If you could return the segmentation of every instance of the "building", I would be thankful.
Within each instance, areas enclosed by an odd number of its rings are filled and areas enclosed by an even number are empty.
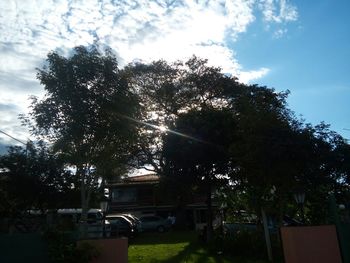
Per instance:
[[[131,213],[137,216],[148,214],[158,215],[163,217],[167,217],[170,215],[179,216],[178,206],[176,200],[170,200],[160,195],[158,190],[160,179],[158,175],[154,174],[149,174],[137,176],[129,177],[117,182],[108,184],[107,186],[109,194],[109,206],[108,213]],[[189,227],[199,229],[205,225],[207,207],[206,209],[205,196],[192,194],[194,195],[186,202],[187,204],[182,212],[184,223]],[[214,201],[213,206],[214,210],[217,207]]]
[[[160,211],[165,211],[167,212],[173,210],[173,205],[171,202],[167,203],[161,202],[157,196],[156,193],[157,186],[159,185],[159,176],[152,174],[138,176],[128,177],[118,182],[108,184],[107,187],[109,190],[109,212],[131,212],[137,215],[148,213],[156,213]]]

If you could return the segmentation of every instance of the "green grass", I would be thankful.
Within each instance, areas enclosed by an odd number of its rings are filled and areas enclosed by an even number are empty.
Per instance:
[[[193,263],[197,262],[204,263],[265,263],[262,261],[252,261],[240,259],[235,259],[222,255],[218,255],[214,253],[209,253],[209,251],[199,244],[196,233],[191,231],[181,232],[176,232],[173,231],[165,233],[142,233],[136,238],[130,241],[130,244],[128,252],[129,257],[128,258],[130,263],[147,263],[156,263],[161,262],[178,263],[180,262]]]

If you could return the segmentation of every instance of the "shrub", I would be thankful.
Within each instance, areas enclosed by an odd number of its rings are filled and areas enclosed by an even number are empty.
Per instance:
[[[266,246],[264,240],[264,234],[260,231],[253,231],[245,229],[240,229],[229,235],[222,235],[216,232],[215,238],[213,242],[210,246],[212,250],[219,251],[223,252],[225,255],[229,255],[235,257],[242,257],[254,259],[262,259],[266,258]]]
[[[76,244],[76,241],[74,237],[74,232],[66,232],[55,230],[47,230],[44,236],[47,241],[49,257],[53,263],[87,263],[91,261],[91,259],[98,257],[100,253],[98,249],[89,243],[85,242],[80,243],[78,247]]]

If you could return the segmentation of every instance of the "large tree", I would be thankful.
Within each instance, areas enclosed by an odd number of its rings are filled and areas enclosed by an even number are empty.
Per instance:
[[[206,197],[207,211],[207,236],[208,240],[212,240],[212,197],[214,190],[219,187],[220,183],[227,184],[227,177],[234,165],[228,148],[235,142],[235,118],[231,111],[206,107],[199,110],[192,110],[179,116],[174,126],[165,138],[164,147],[165,167],[164,176],[175,177],[179,180],[187,183],[187,190],[191,186],[197,186]]]
[[[329,192],[335,190],[341,180],[346,178],[346,173],[342,172],[338,162],[344,163],[344,155],[336,153],[345,153],[340,149],[346,149],[344,141],[340,136],[329,130],[328,126],[324,124],[313,126],[297,119],[287,106],[286,100],[288,92],[277,93],[272,89],[253,85],[247,87],[245,91],[232,102],[232,109],[237,112],[237,129],[238,143],[234,144],[231,150],[238,167],[239,176],[233,176],[242,180],[236,185],[246,194],[248,202],[246,208],[252,209],[256,214],[260,213],[262,207],[269,210],[270,214],[275,214],[281,225],[284,214],[296,212],[293,197],[293,191],[301,187],[305,189],[307,198],[306,205],[310,220],[315,223],[324,222],[325,212],[324,205]]]
[[[34,98],[31,106],[32,110],[30,115],[34,121],[33,130],[35,134],[43,136],[52,143],[56,152],[61,152],[67,155],[67,159],[71,165],[75,167],[77,176],[80,182],[81,198],[81,204],[83,211],[83,221],[86,216],[92,191],[96,186],[100,177],[114,171],[125,163],[137,136],[137,125],[131,119],[137,119],[138,112],[138,101],[136,96],[131,92],[124,74],[118,67],[117,60],[114,54],[108,49],[104,52],[100,52],[96,46],[88,48],[80,46],[75,48],[70,56],[65,57],[56,52],[49,53],[47,57],[47,63],[42,69],[38,69],[37,77],[46,90],[45,97],[41,100]]]
[[[131,86],[140,97],[142,110],[142,122],[145,126],[142,130],[142,136],[140,136],[139,147],[135,155],[137,160],[136,166],[145,168],[152,171],[162,174],[164,170],[163,142],[165,129],[174,126],[179,115],[194,110],[198,110],[204,107],[221,108],[228,105],[235,93],[239,93],[244,86],[237,82],[236,78],[223,74],[220,68],[208,66],[207,60],[194,57],[185,62],[178,62],[171,64],[164,61],[156,61],[150,64],[144,64],[138,63],[130,65],[126,68]]]
[[[233,183],[228,189],[234,186],[237,190],[245,193],[249,202],[249,206],[259,213],[261,207],[271,206],[271,211],[279,216],[280,221],[288,206],[293,202],[291,190],[302,185],[310,189],[325,189],[322,193],[326,193],[328,188],[337,181],[331,178],[341,177],[344,182],[347,177],[345,172],[346,166],[344,161],[346,150],[346,144],[338,142],[337,146],[324,136],[332,135],[320,126],[313,127],[297,119],[288,108],[287,101],[288,92],[277,92],[273,89],[256,85],[245,85],[238,82],[236,78],[226,75],[218,68],[208,66],[206,61],[194,57],[184,63],[180,62],[169,64],[163,61],[157,61],[148,65],[136,64],[128,66],[126,70],[130,83],[136,93],[140,96],[142,111],[142,117],[139,121],[144,125],[141,131],[142,135],[135,153],[136,165],[156,172],[161,175],[174,174],[172,180],[176,182],[176,169],[170,168],[167,158],[166,143],[170,144],[168,135],[177,137],[167,129],[179,129],[191,133],[190,126],[196,127],[196,120],[193,116],[204,109],[223,110],[230,113],[238,123],[234,132],[237,139],[229,148],[232,160],[229,164],[229,175]],[[189,182],[183,177],[178,185],[179,189],[186,186]],[[185,147],[176,149],[196,153],[196,148]],[[198,158],[196,154],[183,155],[192,158]],[[186,118],[186,127],[181,126]],[[203,126],[210,127],[210,122]],[[333,153],[337,153],[337,160]],[[340,164],[343,169],[337,168]]]
[[[4,217],[15,217],[21,215],[25,211],[31,209],[38,209],[43,210],[57,208],[63,205],[68,205],[64,202],[68,200],[72,204],[77,203],[77,198],[74,198],[76,191],[70,186],[76,181],[71,171],[66,167],[65,162],[61,155],[53,154],[42,141],[35,145],[28,142],[26,149],[18,146],[10,147],[7,154],[0,157],[0,178],[1,182],[0,187],[0,214]]]
[[[328,202],[330,192],[334,195],[339,203],[347,203],[349,195],[349,182],[347,179],[350,173],[349,166],[350,148],[345,139],[335,132],[330,129],[329,125],[321,123],[313,127],[309,124],[305,129],[311,138],[310,143],[313,150],[312,158],[308,159],[309,168],[308,173],[304,175],[303,179],[307,189],[306,193],[307,197],[306,207],[308,220],[313,224],[327,223],[327,208],[324,204]]]
[[[232,145],[231,152],[239,167],[236,171],[238,171],[240,180],[238,184],[242,191],[249,194],[252,198],[248,198],[251,207],[258,216],[261,209],[267,205],[265,200],[271,200],[271,189],[277,190],[277,193],[285,193],[278,186],[287,184],[291,186],[295,179],[292,177],[298,175],[297,166],[298,151],[303,147],[294,142],[297,132],[293,130],[293,125],[298,126],[298,122],[294,122],[293,114],[286,108],[286,98],[289,93],[277,93],[272,89],[253,85],[247,87],[233,102],[231,106],[234,111],[237,112],[237,133],[239,143]],[[238,177],[235,173],[233,177]]]

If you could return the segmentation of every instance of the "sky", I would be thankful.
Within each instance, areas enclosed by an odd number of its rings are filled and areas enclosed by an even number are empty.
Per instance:
[[[350,0],[319,0],[315,1],[295,0],[210,0],[203,1],[178,0],[65,0],[8,0],[0,2],[0,130],[25,142],[30,136],[26,128],[21,126],[18,115],[28,113],[30,104],[29,95],[43,96],[44,90],[36,78],[36,68],[40,68],[44,65],[47,54],[53,50],[66,54],[76,45],[89,45],[96,42],[102,46],[110,46],[117,55],[121,67],[126,64],[135,60],[140,60],[147,63],[153,60],[164,59],[170,62],[187,59],[193,55],[208,59],[210,65],[221,67],[224,73],[229,73],[238,77],[241,82],[274,88],[278,91],[290,90],[288,101],[289,106],[296,114],[314,125],[322,121],[330,124],[331,128],[346,138],[350,138],[350,76],[349,72],[350,66]],[[18,144],[14,140],[0,133],[0,153],[5,145]]]

